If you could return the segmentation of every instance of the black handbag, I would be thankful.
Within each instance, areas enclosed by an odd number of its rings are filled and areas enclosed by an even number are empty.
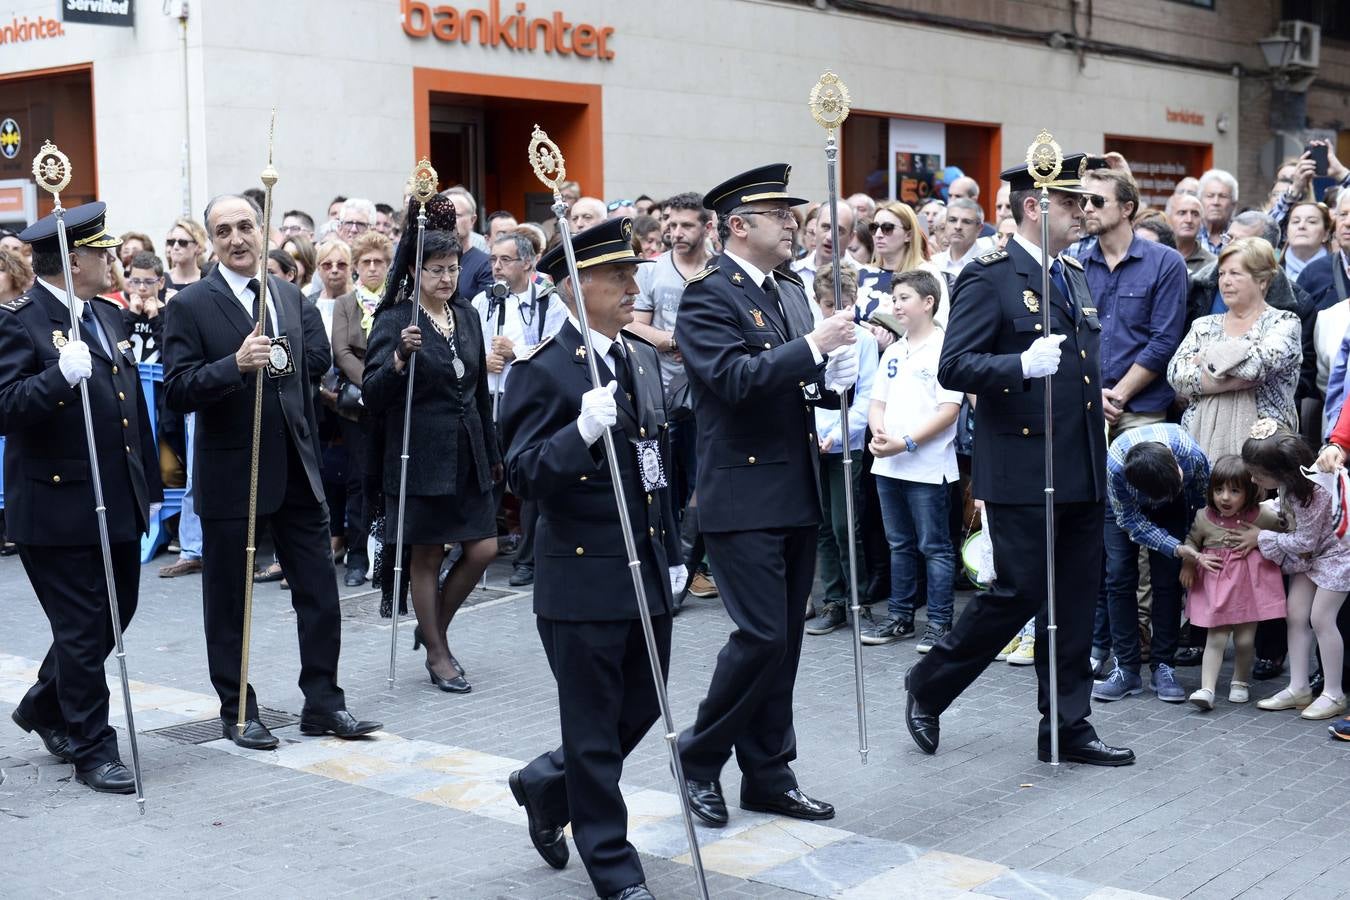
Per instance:
[[[322,384],[324,389],[336,395],[336,409],[338,413],[349,419],[358,419],[364,414],[364,407],[361,387],[350,380],[339,369],[333,368],[324,378]]]

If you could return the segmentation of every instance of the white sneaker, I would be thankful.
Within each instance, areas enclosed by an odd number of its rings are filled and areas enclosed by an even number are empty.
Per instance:
[[[1249,702],[1249,686],[1247,682],[1233,681],[1230,685],[1230,690],[1228,698],[1229,702],[1234,703],[1245,703]]]
[[[1028,637],[1021,639],[1018,647],[1006,658],[1009,664],[1018,666],[1033,665],[1035,661],[1035,637]]]
[[[995,661],[1004,661],[1008,660],[1009,656],[1017,650],[1021,641],[1020,632],[1012,638],[1008,643],[995,657]]]

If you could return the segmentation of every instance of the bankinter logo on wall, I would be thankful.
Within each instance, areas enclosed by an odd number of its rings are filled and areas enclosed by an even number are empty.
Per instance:
[[[531,17],[524,2],[514,3],[515,13],[502,16],[501,0],[491,0],[487,9],[460,9],[447,5],[433,5],[419,0],[401,0],[403,30],[411,37],[420,38],[431,36],[441,41],[467,44],[475,40],[482,45],[529,52],[538,51],[605,60],[614,59],[614,52],[607,45],[615,30],[611,27],[567,22],[562,12],[554,12],[550,18]]]

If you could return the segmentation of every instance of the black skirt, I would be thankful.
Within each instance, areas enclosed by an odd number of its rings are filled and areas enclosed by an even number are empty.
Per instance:
[[[481,490],[466,431],[461,428],[459,434],[458,468],[455,493],[450,495],[420,495],[407,497],[403,539],[404,545],[431,545],[455,543],[497,537],[495,492],[490,489],[485,492]],[[397,496],[385,493],[385,542],[391,544],[397,543],[399,506]]]

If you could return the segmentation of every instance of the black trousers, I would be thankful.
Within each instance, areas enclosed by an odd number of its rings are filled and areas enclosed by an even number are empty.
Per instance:
[[[299,680],[307,711],[327,712],[345,708],[344,696],[336,681],[341,636],[340,613],[335,572],[332,564],[327,508],[314,497],[302,465],[292,446],[290,451],[286,495],[279,510],[259,520],[259,528],[270,527],[276,554],[291,587],[291,600],[297,616],[301,670]],[[221,717],[232,723],[237,716],[242,642],[243,592],[247,519],[203,519],[203,606],[209,670],[213,685],[221,701]],[[257,700],[251,684],[247,691],[247,718],[257,718]]]
[[[573,839],[598,895],[607,896],[646,879],[636,850],[627,840],[627,811],[619,786],[624,760],[660,716],[648,654],[639,619],[607,622],[569,622],[537,618],[537,627],[558,687],[562,746],[537,757],[521,771],[522,787],[553,825],[572,825]],[[671,618],[663,614],[652,619],[662,672],[668,672],[671,641]]]
[[[345,528],[347,568],[357,568],[363,570],[368,567],[367,541],[369,529],[369,505],[364,487],[367,458],[366,444],[368,439],[366,422],[339,417],[339,426],[347,453],[345,480]]]
[[[1039,749],[1050,750],[1048,663],[1048,636],[1046,618],[1045,514],[1043,505],[1009,505],[986,503],[986,517],[993,548],[996,579],[990,591],[977,593],[951,631],[910,670],[910,690],[924,710],[940,715],[985,669],[1000,650],[1034,614],[1036,625],[1036,671],[1038,679]],[[1055,506],[1056,546],[1056,596],[1060,746],[1076,747],[1097,738],[1089,722],[1092,679],[1089,660],[1095,608],[1101,570],[1104,505],[1095,503],[1064,503]]]
[[[803,635],[805,604],[813,585],[818,526],[703,534],[723,605],[736,626],[719,655],[707,696],[700,705],[695,724],[680,735],[679,748],[686,778],[697,780],[716,780],[734,748],[743,777],[742,793],[764,796],[785,792],[798,786],[789,765],[796,757],[792,703]]]
[[[105,675],[105,661],[115,645],[101,550],[98,546],[84,547],[20,546],[18,554],[52,629],[53,641],[40,666],[37,680],[18,704],[18,713],[31,724],[68,734],[76,768],[85,772],[119,758],[116,733],[108,723],[109,697]],[[140,570],[138,541],[112,543],[111,554],[121,622],[124,632],[137,609]]]
[[[521,539],[513,562],[515,566],[525,566],[533,568],[535,564],[534,549],[535,531],[539,515],[537,501],[521,499],[519,516],[521,532]]]

